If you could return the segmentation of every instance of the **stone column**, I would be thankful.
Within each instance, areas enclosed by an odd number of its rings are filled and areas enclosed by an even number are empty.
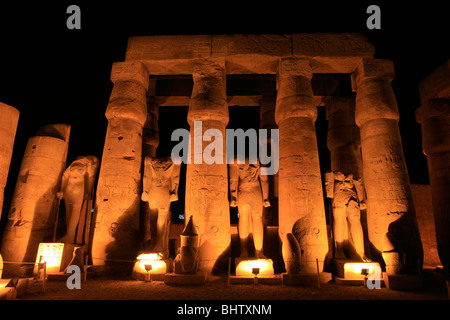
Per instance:
[[[0,102],[0,115],[1,113],[0,122],[0,190],[0,215],[3,207],[4,189],[6,185],[8,176],[11,159],[13,151],[14,142],[19,118],[20,112],[16,109],[6,104]]]
[[[260,141],[267,145],[267,149],[271,152],[271,145],[272,141],[271,136],[271,129],[279,129],[275,121],[275,114],[276,98],[271,96],[264,96],[261,102],[260,115],[260,129],[267,130],[267,141]],[[269,192],[269,200],[272,206],[263,208],[263,219],[266,225],[276,225],[278,221],[277,209],[278,207],[278,172],[274,175],[268,175],[269,185],[268,184]]]
[[[354,179],[358,179],[362,177],[361,145],[360,136],[360,131],[355,122],[355,98],[351,97],[331,97],[326,103],[326,114],[328,122],[327,145],[330,151],[331,171],[336,171],[344,173],[345,175],[352,174]]]
[[[226,90],[225,60],[220,59],[198,59],[193,62],[193,75],[194,85],[188,112],[188,121],[191,127],[190,134],[190,164],[187,164],[186,179],[186,190],[185,217],[191,216],[199,237],[199,270],[211,273],[226,268],[231,239],[230,234],[230,218],[228,196],[228,171],[226,161],[226,128],[229,118]],[[215,129],[223,135],[223,150],[216,149],[216,159],[223,159],[222,164],[214,163],[208,165],[203,157],[201,163],[196,163],[195,158],[200,157],[202,152],[212,142],[201,139],[207,129]],[[201,120],[201,130],[195,127],[195,121],[198,125]]]
[[[153,96],[147,97],[147,106],[148,110],[147,119],[143,131],[142,170],[144,170],[144,161],[145,157],[156,157],[156,151],[159,144],[159,135],[158,118],[159,108]],[[157,210],[151,210],[147,202],[141,202],[142,222],[141,232],[143,235],[143,239],[144,245],[150,242],[152,235],[156,235],[156,227],[151,226],[156,226],[158,214]],[[149,90],[155,89],[154,88],[156,81],[151,81],[150,87]]]
[[[355,122],[355,97],[332,97],[326,100],[326,114],[328,122],[327,143],[330,154],[332,177],[336,174],[342,173],[346,177],[352,174],[354,188],[351,189],[357,193],[353,195],[359,200],[359,205],[350,210],[348,204],[349,199],[345,200],[341,197],[349,192],[338,192],[337,196],[333,191],[333,227],[335,246],[335,259],[345,251],[347,257],[355,260],[366,259],[365,255],[364,236],[361,220],[360,210],[366,207],[361,208],[361,204],[365,201],[364,192],[362,185],[362,169],[361,148],[360,131]],[[335,181],[333,177],[333,181],[327,181],[326,183],[333,183],[330,187],[334,189]],[[337,202],[334,201],[335,195],[339,198]],[[346,206],[341,205],[347,201]]]
[[[422,131],[422,141],[423,151],[427,157],[432,199],[436,229],[437,248],[441,262],[445,270],[450,271],[450,203],[449,199],[450,181],[450,59],[444,65],[439,68],[423,81],[419,85],[422,106],[416,110],[416,120],[421,123]]]
[[[70,126],[65,124],[57,124],[41,127],[36,136],[29,138],[24,154],[10,208],[7,225],[3,237],[1,253],[5,261],[18,262],[35,262],[39,243],[45,241],[51,241],[56,217],[57,203],[56,193],[60,190],[61,179],[65,169],[70,131]]]
[[[292,58],[280,59],[277,82],[277,95],[275,117],[279,130],[279,235],[284,247],[288,243],[287,234],[292,233],[297,240],[302,251],[300,266],[301,272],[316,273],[316,258],[319,262],[319,269],[323,272],[323,267],[328,251],[327,229],[326,225],[323,194],[315,126],[315,121],[317,117],[317,110],[314,100],[311,84],[312,70],[308,60]],[[283,254],[285,265],[290,259]],[[283,249],[283,253],[291,251]]]
[[[146,70],[140,62],[122,62],[112,64],[111,80],[114,85],[106,112],[108,124],[98,183],[96,201],[96,219],[92,249],[92,260],[94,265],[115,264],[123,264],[119,260],[135,260],[139,246],[139,230],[140,198],[143,128],[147,118],[147,107],[146,94],[148,87],[148,75]]]
[[[363,58],[351,77],[353,90],[357,92],[355,116],[356,124],[360,127],[364,182],[367,196],[367,219],[369,240],[372,245],[372,257],[381,262],[381,252],[386,265],[401,264],[401,254],[406,253],[406,265],[416,269],[423,256],[421,243],[411,196],[410,183],[403,153],[401,138],[398,125],[399,115],[397,104],[390,82],[394,77],[394,70],[392,61],[369,58]]]

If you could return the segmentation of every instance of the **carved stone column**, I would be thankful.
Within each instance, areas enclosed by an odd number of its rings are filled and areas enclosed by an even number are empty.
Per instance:
[[[200,59],[193,62],[193,75],[194,85],[189,107],[188,120],[191,127],[190,135],[191,141],[190,164],[187,165],[186,180],[186,192],[185,217],[191,216],[199,237],[199,270],[210,273],[224,266],[226,271],[227,256],[230,245],[230,220],[228,196],[228,171],[226,161],[226,128],[229,118],[226,90],[226,81],[225,64],[223,59]],[[223,150],[216,149],[216,157],[224,159],[222,164],[207,164],[203,158],[201,163],[195,163],[195,156],[199,157],[203,151],[211,142],[202,140],[204,132],[209,129],[215,129],[220,131],[223,137]],[[195,130],[195,123],[201,121],[202,130]]]
[[[328,244],[321,176],[315,127],[314,123],[317,117],[317,109],[315,104],[311,85],[312,71],[308,60],[291,58],[280,59],[277,82],[277,95],[275,117],[279,130],[279,235],[284,247],[288,245],[287,234],[292,233],[299,243],[302,253],[300,267],[302,272],[311,273],[316,272],[316,259],[318,259],[321,272],[328,252]],[[283,255],[285,264],[289,263],[290,257]],[[291,251],[283,249],[283,253]]]
[[[158,124],[159,108],[153,96],[147,97],[147,106],[148,110],[147,119],[143,131],[143,141],[142,160],[146,157],[156,157],[156,151],[159,144],[159,129]],[[158,214],[157,210],[151,210],[146,202],[141,202],[142,223],[141,227],[143,236],[144,247],[151,241],[152,236],[156,235],[156,226]],[[152,81],[149,90],[155,89],[154,88],[156,81]],[[142,170],[144,170],[144,160],[142,163]]]
[[[272,152],[271,146],[272,142],[271,131],[273,129],[279,129],[275,121],[275,114],[276,98],[271,96],[264,96],[261,102],[260,115],[260,129],[267,130],[267,141],[260,141],[266,146],[263,146],[267,148],[268,152]],[[276,225],[278,220],[277,207],[278,209],[278,172],[274,175],[269,175],[268,178],[269,183],[268,187],[269,191],[269,200],[272,206],[263,208],[263,219],[266,225]]]
[[[146,94],[148,87],[148,75],[146,70],[140,62],[122,62],[112,64],[111,80],[114,85],[106,112],[108,124],[99,177],[96,200],[96,209],[97,213],[92,248],[92,260],[94,265],[114,264],[119,260],[135,260],[139,246],[139,225],[141,173],[143,128],[147,118],[147,109]]]
[[[406,265],[416,269],[423,256],[421,243],[411,196],[409,177],[403,153],[401,137],[398,125],[399,115],[397,104],[390,82],[394,77],[394,70],[392,61],[369,58],[363,58],[352,76],[352,82],[353,90],[357,92],[356,99],[356,124],[360,127],[364,182],[367,196],[367,213],[368,235],[373,248],[371,256],[381,262],[381,252],[386,264],[399,269],[402,259],[400,254],[406,253]]]
[[[56,124],[41,127],[35,136],[29,139],[24,154],[10,208],[7,225],[3,237],[1,253],[5,261],[18,262],[35,262],[39,243],[51,239],[54,228],[57,206],[56,194],[60,189],[61,180],[66,164],[70,131],[70,126],[65,124]]]
[[[360,215],[361,205],[365,200],[362,184],[362,169],[361,148],[360,131],[355,122],[355,97],[332,97],[326,100],[326,114],[328,122],[327,143],[330,154],[332,177],[332,181],[326,181],[325,184],[331,184],[329,188],[334,188],[331,196],[333,199],[333,227],[335,246],[335,258],[342,258],[342,254],[345,249],[346,253],[346,258],[366,260],[365,254],[363,230]],[[346,189],[341,187],[335,190],[335,185],[336,181],[334,178],[335,174],[345,177],[349,181],[352,180],[353,187]],[[349,205],[351,198],[359,204],[351,210]],[[350,197],[351,190],[356,192]],[[349,180],[349,175],[354,177]],[[337,202],[334,197],[338,198]]]
[[[440,259],[442,264],[446,270],[450,270],[450,203],[449,199],[450,181],[450,60],[421,82],[419,87],[422,101],[422,106],[416,110],[416,119],[422,126],[422,141],[423,151],[427,157],[432,199],[436,229],[437,247]]]
[[[0,102],[0,115],[1,113],[0,122],[0,174],[0,213],[2,212],[4,195],[4,189],[6,185],[8,176],[15,138],[18,123],[20,112],[16,109],[6,104]]]
[[[360,136],[360,131],[355,122],[355,99],[352,97],[331,97],[326,103],[326,115],[329,122],[328,126],[327,141],[327,146],[330,151],[331,171],[338,171],[344,173],[345,175],[352,174],[354,179],[358,179],[362,177],[361,145]]]

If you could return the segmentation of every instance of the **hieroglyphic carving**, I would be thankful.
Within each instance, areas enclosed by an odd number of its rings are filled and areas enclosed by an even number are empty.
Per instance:
[[[322,33],[315,34],[292,34],[293,46],[293,53],[296,55],[301,55],[316,56],[323,55],[338,56],[342,55],[359,56],[372,56],[374,53],[374,48],[371,44],[367,42],[365,37],[359,34],[344,34]]]
[[[215,56],[242,54],[255,54],[253,53],[280,56],[290,55],[292,51],[290,35],[253,35],[249,34],[247,35],[221,35],[213,36],[212,41],[212,55]]]

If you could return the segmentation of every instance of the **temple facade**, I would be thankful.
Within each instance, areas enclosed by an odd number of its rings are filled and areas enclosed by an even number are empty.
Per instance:
[[[399,128],[399,112],[391,81],[396,77],[392,60],[374,58],[375,48],[360,34],[318,34],[138,36],[129,38],[125,61],[113,63],[111,74],[113,87],[105,115],[108,123],[95,194],[94,214],[83,222],[88,228],[82,244],[90,261],[99,274],[115,268],[131,269],[141,254],[154,255],[169,265],[174,257],[167,244],[175,229],[183,230],[170,223],[169,203],[184,201],[184,215],[191,237],[178,258],[189,257],[189,263],[181,260],[179,270],[197,269],[206,275],[226,273],[231,259],[239,256],[240,262],[254,259],[272,263],[273,270],[290,274],[323,274],[338,269],[341,261],[373,264],[391,274],[419,274],[423,261],[423,250]],[[30,141],[22,167],[2,245],[2,258],[17,263],[34,261],[40,243],[55,237],[59,204],[56,198],[64,171],[70,126],[56,125],[61,137],[39,134]],[[448,269],[448,207],[445,196],[448,184],[448,145],[435,138],[443,133],[448,140],[448,63],[439,74],[447,80],[436,93],[428,82],[422,85],[422,106],[416,113],[418,122],[422,123],[425,153],[428,157],[439,254],[444,267]],[[232,177],[226,138],[231,108],[259,107],[260,129],[274,130],[276,134],[259,141],[260,146],[277,158],[279,170],[262,178],[264,163],[257,167],[243,162]],[[172,143],[160,138],[160,130],[172,119],[161,119],[160,109],[186,106],[185,123],[189,131],[188,154],[184,159],[183,168],[170,169],[177,160],[158,162],[157,151]],[[316,129],[318,108],[324,108],[328,125],[327,143],[332,167],[323,173]],[[45,175],[47,200],[38,211],[27,202],[28,179]],[[33,159],[40,156],[40,144],[44,151],[49,149],[53,158],[41,172],[30,175]],[[242,244],[254,243],[257,258],[247,257],[253,251],[236,247],[238,233]],[[230,207],[237,207],[240,221],[238,227],[230,219]],[[46,225],[35,232],[27,224],[37,220]],[[213,157],[213,162],[203,159],[207,149]],[[335,90],[345,81],[350,90]],[[61,145],[57,151],[52,144],[47,148],[44,142]],[[153,241],[163,248],[151,250]],[[241,236],[250,232],[253,242]],[[5,132],[16,131],[12,124]],[[264,272],[257,267],[252,272]],[[155,198],[151,190],[161,196]],[[175,112],[170,117],[180,118]]]

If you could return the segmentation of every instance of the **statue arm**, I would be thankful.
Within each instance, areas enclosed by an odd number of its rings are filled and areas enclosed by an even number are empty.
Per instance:
[[[233,164],[229,164],[229,185],[231,197],[230,206],[232,207],[236,207],[237,205],[237,195],[239,179],[239,174],[237,165]]]
[[[329,198],[334,198],[334,186],[335,182],[334,173],[332,172],[326,172],[325,175],[325,184],[326,196]]]
[[[362,207],[366,208],[365,207],[365,191],[363,183],[361,178],[357,180],[353,180],[355,187],[360,203],[364,205]]]
[[[262,193],[263,201],[263,205],[264,207],[268,207],[270,206],[269,197],[269,184],[268,175],[262,175],[260,171],[260,175],[259,176]]]
[[[177,201],[178,199],[178,188],[179,184],[180,174],[181,165],[179,164],[172,164],[171,180],[170,201]]]
[[[86,194],[86,196],[90,197],[87,199],[92,199],[93,197],[94,188],[97,176],[98,164],[98,159],[96,162],[92,164],[92,163],[88,166],[88,170],[87,171],[88,175],[87,179],[88,179],[87,183],[87,187],[85,192]]]
[[[149,194],[150,186],[152,178],[153,170],[150,157],[145,157],[144,164],[143,186],[143,188],[141,197],[142,201],[147,202],[148,202],[149,198]]]
[[[60,191],[57,193],[57,197],[58,199],[62,199],[64,197],[64,193],[67,187],[68,181],[70,177],[70,175],[69,170],[66,170],[63,175],[61,183]]]

